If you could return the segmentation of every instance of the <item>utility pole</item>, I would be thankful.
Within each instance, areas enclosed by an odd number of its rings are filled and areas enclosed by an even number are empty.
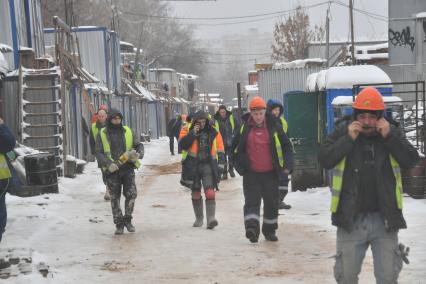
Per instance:
[[[242,100],[241,93],[241,84],[239,81],[237,84],[237,90],[238,106],[238,114],[240,118],[242,114],[242,105],[241,98]]]
[[[326,53],[327,67],[329,67],[330,66],[329,61],[329,39],[330,31],[329,20],[330,8],[331,2],[329,2],[329,6],[327,10],[326,21]]]
[[[353,1],[355,0],[349,0],[350,18],[351,36],[351,44],[352,48],[351,53],[352,61],[352,65],[355,65],[356,63],[355,56],[355,52],[354,35],[354,31],[353,14]]]
[[[144,28],[144,21],[142,21],[141,26],[141,31],[139,36],[137,48],[134,65],[133,75],[132,82],[132,86],[136,85],[135,84],[137,71],[139,68],[139,64],[140,50],[142,45],[142,41]],[[141,69],[140,71],[142,71]],[[145,67],[146,69],[146,66]]]

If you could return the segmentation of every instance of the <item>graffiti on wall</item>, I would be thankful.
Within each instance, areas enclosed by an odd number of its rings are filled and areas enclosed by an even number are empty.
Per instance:
[[[411,35],[411,30],[409,26],[408,26],[403,29],[399,31],[396,31],[392,29],[389,29],[389,42],[394,46],[408,46],[410,47],[412,52],[414,51],[415,43],[414,37],[415,36]]]

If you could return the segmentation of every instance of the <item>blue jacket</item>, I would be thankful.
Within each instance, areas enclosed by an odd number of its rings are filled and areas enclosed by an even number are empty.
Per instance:
[[[267,102],[267,112],[270,114],[273,108],[278,107],[280,108],[280,113],[279,117],[281,117],[283,114],[284,110],[283,105],[279,100],[273,99],[269,99]]]

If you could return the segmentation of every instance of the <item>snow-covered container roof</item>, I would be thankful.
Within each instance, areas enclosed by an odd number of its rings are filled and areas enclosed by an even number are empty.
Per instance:
[[[316,73],[312,73],[307,77],[306,88],[307,91],[315,91],[317,76],[318,76],[318,72],[314,72]]]
[[[133,48],[134,48],[134,45],[131,43],[123,41],[120,41],[120,46],[127,46]]]
[[[302,59],[296,60],[289,62],[278,62],[273,64],[272,69],[280,69],[299,68],[303,68],[307,65],[321,65],[325,63],[327,59],[315,58],[309,58],[307,59]]]
[[[326,70],[320,71],[316,76],[315,85],[313,81],[314,76],[312,73],[307,79],[306,86],[308,91],[314,91],[318,86],[318,90],[331,89],[352,89],[353,85],[362,84],[390,84],[392,79],[379,67],[372,65],[356,65],[354,66],[346,66],[332,67]],[[391,87],[391,85],[386,86]]]
[[[338,96],[333,99],[332,104],[333,106],[337,106],[352,105],[353,101],[353,100],[352,96]],[[385,103],[386,104],[402,103],[402,99],[400,97],[392,96],[383,96],[383,99]]]
[[[140,94],[141,95],[146,99],[149,101],[153,101],[156,100],[156,96],[144,87],[138,83],[135,83],[135,85]]]
[[[353,66],[348,66],[332,67],[327,70],[325,84],[325,89],[351,89],[353,85],[360,84],[368,84],[387,83],[391,83],[391,79],[383,70],[376,66],[372,65],[357,65]]]

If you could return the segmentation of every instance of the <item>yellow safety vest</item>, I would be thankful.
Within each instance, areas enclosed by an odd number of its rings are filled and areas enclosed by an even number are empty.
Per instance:
[[[96,140],[98,133],[99,129],[97,127],[96,122],[94,123],[92,123],[92,131],[94,140],[96,141]]]
[[[284,117],[281,116],[280,119],[285,133],[287,133],[288,128],[288,124]]]
[[[100,134],[103,147],[104,153],[107,157],[109,160],[114,161],[112,157],[111,152],[110,145],[107,136],[105,132],[105,128],[102,128]],[[125,137],[126,151],[129,151],[133,149],[133,135],[132,131],[129,127],[125,126],[122,127],[125,129]],[[141,166],[139,159],[134,165],[138,168]]]
[[[232,113],[229,117],[232,131],[234,131],[235,125],[234,118],[233,120],[233,116]],[[215,124],[215,128],[218,132],[219,130],[219,123],[216,119]]]
[[[183,150],[183,148],[181,152],[182,156],[182,160],[181,160],[182,162],[187,158],[188,152],[187,150]],[[193,124],[189,122],[190,123],[187,123],[188,132],[189,134],[189,129],[190,129],[192,125]]]
[[[346,158],[343,158],[335,167],[333,170],[332,185],[332,192],[331,207],[330,209],[332,213],[336,213],[339,204],[341,191],[342,191],[343,179],[343,175],[345,168],[346,162]],[[403,207],[402,185],[402,181],[400,167],[398,163],[391,154],[390,159],[393,172],[395,177],[396,183],[395,193],[398,209],[402,209]]]
[[[278,134],[276,130],[274,133],[274,138],[276,149],[276,151],[280,167],[283,168],[284,166],[284,161],[282,149]],[[240,134],[242,134],[244,130],[244,126],[246,126],[243,124],[240,129]],[[235,154],[239,153],[238,152],[238,146],[237,146],[234,151]]]
[[[8,179],[12,177],[12,175],[9,166],[7,162],[6,157],[4,154],[0,153],[0,180]]]

